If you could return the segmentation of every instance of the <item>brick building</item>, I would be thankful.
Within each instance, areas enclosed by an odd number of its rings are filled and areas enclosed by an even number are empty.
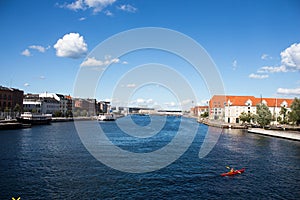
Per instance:
[[[24,92],[22,90],[0,86],[0,112],[7,111],[11,112],[14,111],[14,107],[15,109],[18,104],[21,112],[23,108],[23,94]]]

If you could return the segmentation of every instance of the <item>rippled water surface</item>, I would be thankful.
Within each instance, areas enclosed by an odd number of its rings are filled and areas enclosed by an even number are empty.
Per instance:
[[[12,197],[19,197],[23,200],[28,199],[300,199],[300,142],[286,140],[250,134],[241,130],[225,130],[217,129],[222,133],[217,144],[205,158],[199,159],[198,154],[207,130],[207,126],[199,125],[198,131],[191,146],[179,159],[165,168],[153,172],[138,174],[125,173],[107,167],[90,155],[81,142],[77,133],[73,122],[66,122],[43,126],[36,126],[29,129],[4,131],[0,131],[0,199],[12,199]],[[169,117],[163,129],[157,134],[149,138],[134,138],[121,131],[115,122],[99,123],[102,128],[113,143],[123,149],[134,152],[150,152],[161,148],[172,140],[175,135],[181,120],[186,121],[184,129],[189,134],[189,125],[197,122],[193,119]],[[245,173],[231,177],[221,177],[220,174],[227,171],[226,166],[232,166],[238,168],[246,167]],[[145,128],[150,122],[148,116],[134,116],[132,121]],[[97,122],[83,121],[81,122],[88,130],[88,126]],[[130,116],[119,120],[131,120]],[[158,116],[155,120],[160,120]]]

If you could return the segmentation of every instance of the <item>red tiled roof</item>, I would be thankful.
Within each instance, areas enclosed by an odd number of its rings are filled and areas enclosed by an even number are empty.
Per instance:
[[[228,102],[230,99],[231,105],[232,106],[246,106],[247,101],[249,100],[252,102],[252,106],[255,106],[260,103],[264,101],[265,101],[268,107],[280,107],[284,101],[287,103],[287,107],[290,107],[293,101],[293,99],[279,98],[257,98],[253,96],[237,96],[227,95],[229,96],[221,95],[214,95],[209,102],[209,104],[210,108],[217,107],[224,108],[224,104],[226,101],[226,106]]]

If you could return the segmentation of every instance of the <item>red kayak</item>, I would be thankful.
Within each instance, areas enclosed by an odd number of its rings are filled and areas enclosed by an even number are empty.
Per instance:
[[[221,176],[230,176],[243,173],[245,170],[245,168],[243,168],[239,170],[234,170],[233,172],[229,172],[221,174]]]

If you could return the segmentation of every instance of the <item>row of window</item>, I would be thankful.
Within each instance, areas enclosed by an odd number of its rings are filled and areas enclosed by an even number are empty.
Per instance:
[[[7,107],[11,107],[11,102],[4,102],[6,101],[2,102],[0,100],[0,107],[5,107],[3,108]]]
[[[0,95],[0,99],[9,100],[11,100],[11,95],[1,94]]]

